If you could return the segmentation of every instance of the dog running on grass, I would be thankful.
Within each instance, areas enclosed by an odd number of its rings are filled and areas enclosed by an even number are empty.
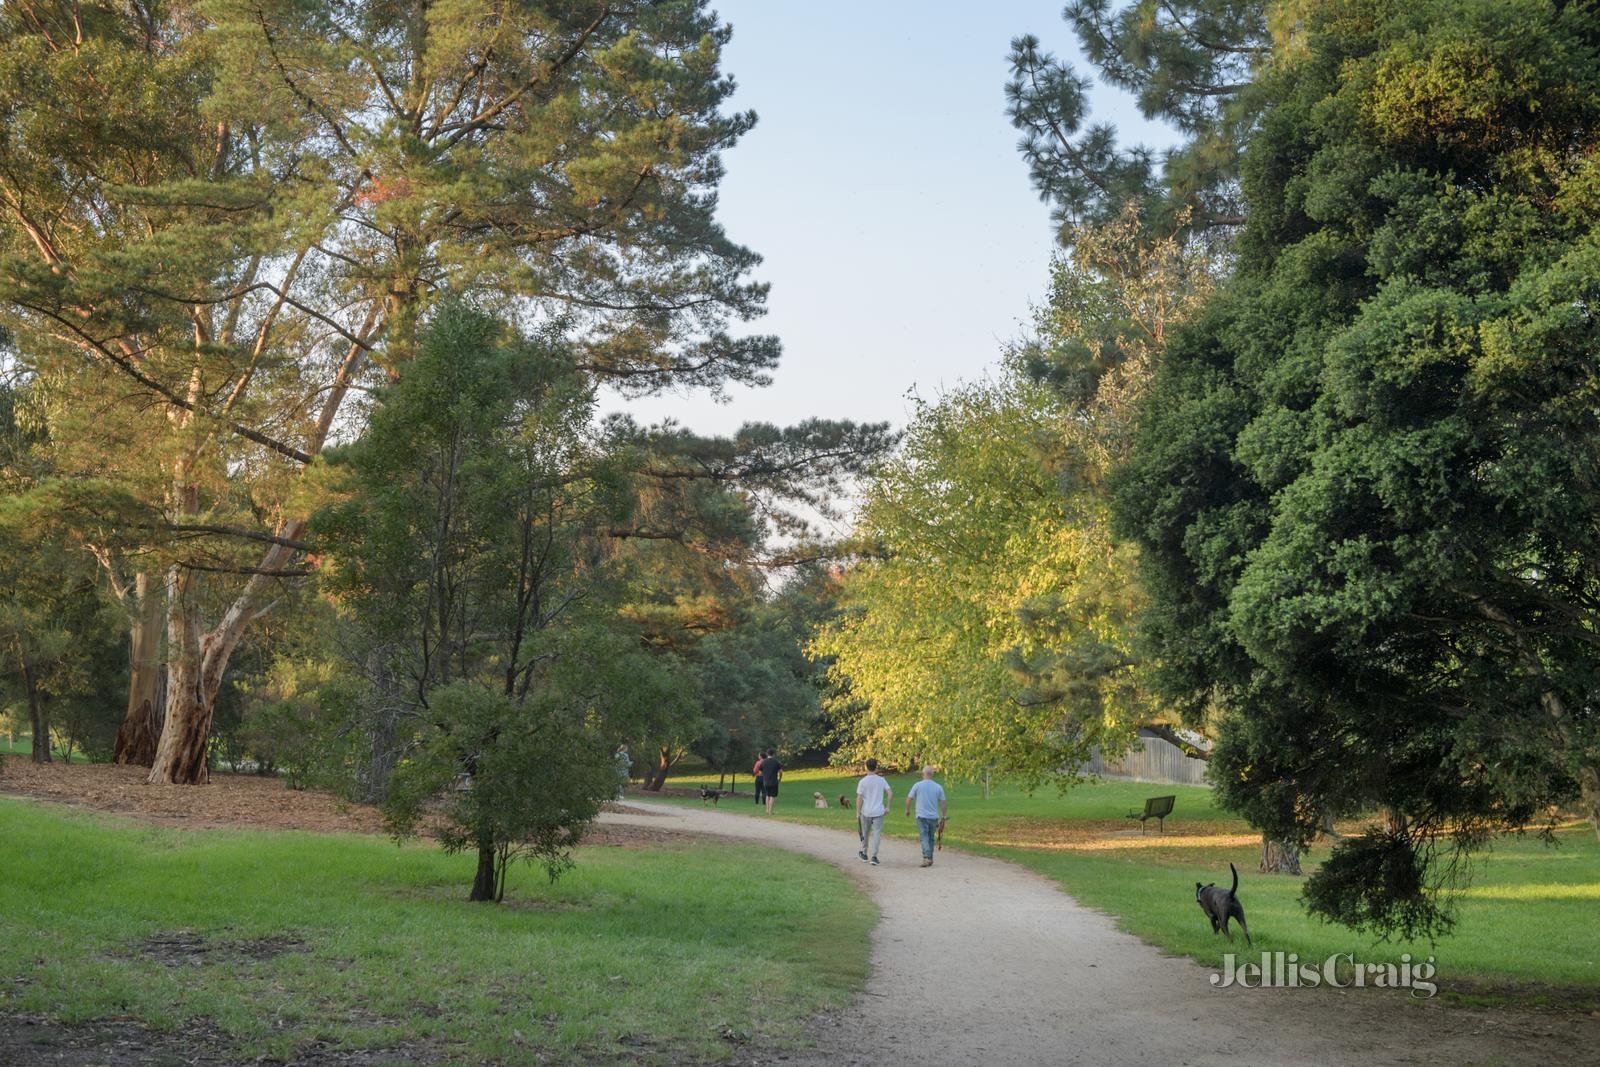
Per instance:
[[[722,794],[721,790],[708,787],[702,787],[700,791],[703,803],[709,799],[713,804],[719,804],[720,798]]]
[[[839,795],[839,805],[845,809],[853,809],[853,800],[847,795]]]
[[[813,793],[814,807],[818,809],[826,809],[830,806],[823,795],[818,791]]]
[[[1214,933],[1222,932],[1232,941],[1229,925],[1230,919],[1238,921],[1249,945],[1253,947],[1242,906],[1237,897],[1238,875],[1235,866],[1230,862],[1233,881],[1231,888],[1224,890],[1213,884],[1196,883],[1196,900],[1211,923]]]

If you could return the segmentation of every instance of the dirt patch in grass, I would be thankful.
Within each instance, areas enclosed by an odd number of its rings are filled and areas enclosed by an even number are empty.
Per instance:
[[[171,967],[199,966],[210,963],[233,964],[271,960],[288,953],[303,951],[306,943],[290,935],[238,940],[214,940],[192,930],[179,930],[154,934],[137,943],[129,954]]]
[[[250,775],[213,774],[211,783],[197,787],[146,784],[147,769],[109,764],[34,764],[23,756],[0,756],[0,794],[48,800],[137,817],[145,821],[191,828],[245,827],[259,829],[383,833],[381,814],[371,805],[348,803],[328,793],[311,790],[289,790],[280,779]]]
[[[618,824],[609,822],[596,822],[587,829],[580,843],[584,846],[638,848],[682,846],[692,843],[693,835],[671,829]]]
[[[208,785],[184,787],[146,784],[147,769],[107,764],[33,764],[24,756],[0,756],[0,794],[50,801],[135,817],[143,821],[195,829],[231,828],[384,834],[382,815],[374,806],[345,801],[330,793],[311,789],[290,791],[280,779],[250,775],[214,774]],[[595,823],[584,836],[584,846],[641,848],[684,843],[683,832]],[[660,813],[622,803],[607,803],[603,810],[622,814],[659,817]]]
[[[190,1021],[171,1031],[156,1031],[129,1020],[107,1020],[81,1024],[63,1024],[35,1015],[0,1015],[0,1064],[47,1064],[71,1067],[217,1067],[247,1063],[282,1065],[286,1067],[376,1067],[380,1065],[441,1063],[448,1058],[438,1047],[418,1041],[380,1049],[342,1049],[328,1042],[314,1041],[285,1058],[248,1056],[208,1023]]]

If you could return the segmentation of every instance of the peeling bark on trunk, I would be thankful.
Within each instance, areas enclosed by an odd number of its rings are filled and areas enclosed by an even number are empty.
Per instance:
[[[1262,852],[1259,871],[1264,874],[1302,875],[1299,848],[1291,843],[1273,839],[1264,834],[1262,840]]]
[[[203,627],[199,572],[176,566],[170,571],[167,584],[168,662],[164,721],[148,781],[152,784],[196,784],[209,780],[206,759],[215,700],[232,653],[248,624],[262,613],[270,584],[293,558],[307,525],[305,519],[283,521],[276,532],[279,539],[268,551],[216,626],[206,633]],[[371,340],[379,329],[378,304],[371,305],[359,338],[349,348],[335,376],[307,444],[306,455],[319,454]],[[189,476],[200,452],[195,451],[173,464],[172,509],[181,516],[197,516],[200,511],[198,493]],[[200,388],[198,370],[190,385],[192,393]],[[186,413],[178,422],[185,426],[190,420]]]
[[[141,573],[135,578],[135,595],[137,599],[137,615],[130,628],[130,673],[127,708],[116,739],[114,760],[117,764],[153,766],[160,729],[161,650],[162,602],[147,574]]]
[[[670,769],[675,761],[669,746],[660,746],[657,764],[646,776],[643,788],[648,791],[659,791],[663,788]]]
[[[148,782],[155,784],[200,784],[209,780],[206,759],[215,701],[231,655],[248,624],[262,612],[261,602],[272,572],[281,569],[296,550],[279,544],[264,555],[259,574],[254,574],[212,631],[202,633],[200,617],[200,574],[174,567],[168,579],[168,657],[166,716]],[[292,521],[281,528],[284,540],[299,540],[306,524]]]

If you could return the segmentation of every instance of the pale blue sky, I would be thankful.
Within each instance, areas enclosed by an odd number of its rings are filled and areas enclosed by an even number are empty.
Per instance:
[[[750,329],[780,336],[785,354],[771,387],[733,390],[721,405],[702,393],[670,394],[624,405],[645,422],[670,416],[700,433],[728,433],[747,420],[791,423],[810,416],[905,423],[908,389],[933,397],[945,386],[984,374],[1007,339],[1016,337],[1047,282],[1054,227],[1029,184],[1003,104],[1009,39],[1030,31],[1059,55],[1076,55],[1073,38],[1053,0],[996,0],[986,3],[896,0],[718,0],[716,10],[735,30],[723,63],[739,84],[732,106],[758,112],[757,128],[727,155],[720,215],[731,237],[766,257],[756,276],[772,284],[768,314]],[[1106,88],[1096,93],[1097,112],[1145,143],[1167,143],[1169,134],[1144,124],[1126,96]]]

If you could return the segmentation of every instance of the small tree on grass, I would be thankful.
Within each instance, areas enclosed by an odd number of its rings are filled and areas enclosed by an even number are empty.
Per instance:
[[[441,727],[394,773],[385,812],[389,828],[399,838],[415,834],[432,813],[438,820],[437,837],[448,853],[476,850],[479,860],[469,900],[499,902],[504,896],[506,872],[514,859],[540,863],[553,881],[572,865],[571,851],[617,786],[611,745],[601,734],[586,727],[575,707],[557,697],[542,696],[522,702],[476,682],[457,682],[434,691],[429,704]]]

